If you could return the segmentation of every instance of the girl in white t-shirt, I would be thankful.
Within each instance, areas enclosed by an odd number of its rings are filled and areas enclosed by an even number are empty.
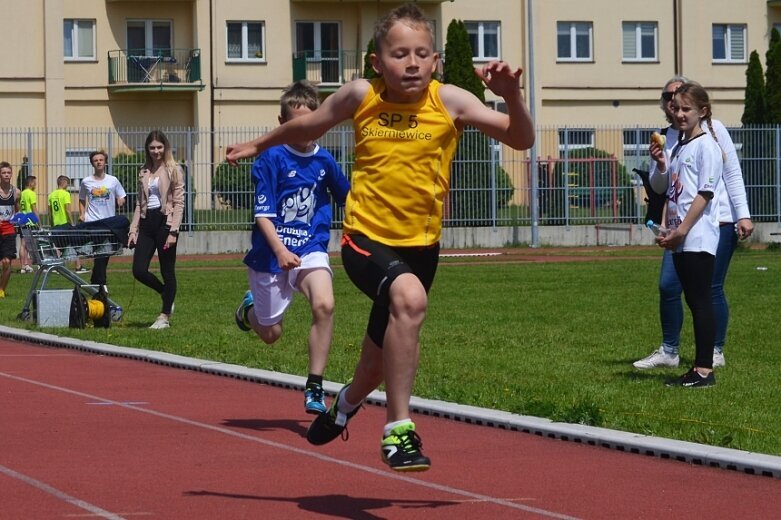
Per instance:
[[[688,82],[682,84],[675,92],[673,103],[674,116],[680,130],[679,139],[668,156],[658,144],[653,143],[650,148],[651,157],[657,162],[656,172],[652,172],[651,184],[657,186],[666,182],[668,199],[665,218],[666,232],[656,240],[659,246],[673,251],[673,263],[682,285],[686,301],[692,314],[696,347],[696,358],[693,368],[684,375],[667,382],[668,386],[701,387],[716,384],[712,369],[715,334],[715,319],[711,296],[711,284],[719,235],[718,207],[714,198],[723,189],[721,175],[723,163],[723,153],[717,142],[711,123],[711,106],[707,92],[699,84]],[[710,132],[703,131],[703,121]]]

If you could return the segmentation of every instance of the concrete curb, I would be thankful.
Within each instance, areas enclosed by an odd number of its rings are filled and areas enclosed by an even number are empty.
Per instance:
[[[412,396],[411,408],[414,412],[472,424],[506,429],[545,437],[689,463],[781,479],[781,457],[613,430],[576,424],[555,422],[546,419],[481,408],[442,401],[424,399]],[[32,343],[145,361],[171,367],[191,370],[286,388],[300,390],[304,388],[306,379],[303,377],[155,351],[117,346],[53,335],[45,333],[0,326],[0,336]],[[366,400],[370,404],[386,406],[385,392],[374,391]],[[325,381],[324,390],[332,396],[341,388],[342,384]]]

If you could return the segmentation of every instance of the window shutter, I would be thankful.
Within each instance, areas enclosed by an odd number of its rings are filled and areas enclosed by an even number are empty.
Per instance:
[[[624,59],[634,59],[638,58],[636,39],[636,27],[634,23],[623,23],[623,33],[622,37],[623,45],[623,53]]]

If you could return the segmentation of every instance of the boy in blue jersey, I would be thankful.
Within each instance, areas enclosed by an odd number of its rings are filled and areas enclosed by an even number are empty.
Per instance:
[[[236,324],[244,331],[254,330],[264,343],[271,344],[279,339],[283,330],[283,317],[296,291],[301,292],[309,301],[312,314],[312,324],[308,340],[309,370],[305,391],[305,409],[307,413],[317,414],[326,412],[322,383],[332,338],[334,302],[332,277],[327,250],[332,216],[330,194],[340,204],[344,204],[349,188],[348,181],[331,154],[311,140],[269,148],[257,157],[252,169],[252,179],[255,186],[254,216],[256,224],[252,232],[252,248],[243,261],[248,267],[249,289],[236,312]],[[280,124],[314,111],[319,105],[317,91],[310,83],[299,81],[285,89],[281,98]]]

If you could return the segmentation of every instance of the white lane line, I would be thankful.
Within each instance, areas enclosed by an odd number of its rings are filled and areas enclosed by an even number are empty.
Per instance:
[[[341,460],[311,451],[253,436],[221,427],[195,421],[186,418],[135,406],[35,380],[0,372],[0,376],[10,379],[93,400],[113,404],[127,409],[211,431],[316,459],[371,474],[380,477],[404,482],[416,486],[432,489],[446,493],[509,508],[516,509],[546,517],[564,520],[577,520],[577,518],[552,511],[523,505],[506,500],[448,486],[424,481],[363,465]]]
[[[91,513],[91,515],[110,520],[125,520],[122,516],[106,511],[99,507],[77,498],[71,496],[45,483],[28,476],[15,471],[5,466],[0,465],[0,472],[10,477],[21,481],[39,490],[49,494],[61,500]]]

